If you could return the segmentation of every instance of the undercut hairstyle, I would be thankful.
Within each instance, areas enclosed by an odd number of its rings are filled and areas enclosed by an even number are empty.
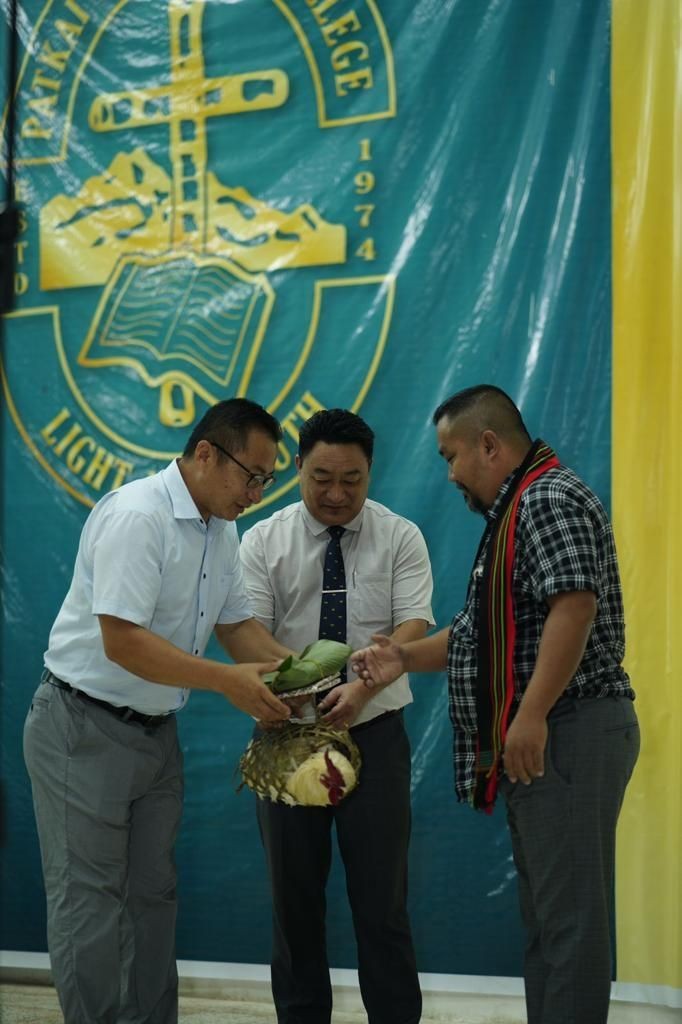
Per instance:
[[[499,437],[526,443],[530,443],[531,439],[518,408],[509,396],[501,389],[493,385],[477,385],[458,392],[439,405],[433,415],[433,422],[436,426],[443,418],[451,422],[462,421],[464,427],[471,435],[472,440],[479,437],[486,430],[493,430]]]
[[[347,410],[335,408],[321,410],[312,415],[301,427],[299,434],[299,455],[301,462],[318,442],[334,445],[339,444],[344,445],[356,444],[361,448],[370,464],[372,462],[374,442],[374,433],[364,420],[357,415]]]
[[[249,436],[252,431],[260,432],[271,438],[277,444],[282,438],[282,430],[278,421],[259,404],[244,398],[234,398],[221,401],[209,409],[193,429],[183,452],[183,458],[192,457],[199,441],[204,440],[217,443],[231,453],[244,450],[248,443]]]

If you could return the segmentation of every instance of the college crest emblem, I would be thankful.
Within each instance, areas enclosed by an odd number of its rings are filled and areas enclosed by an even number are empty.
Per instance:
[[[91,506],[106,490],[161,468],[180,451],[193,425],[210,404],[228,396],[249,396],[280,418],[285,434],[276,463],[278,482],[262,504],[276,501],[295,484],[294,456],[300,423],[319,408],[337,405],[359,410],[375,378],[388,337],[395,289],[390,257],[377,243],[382,188],[376,160],[383,125],[396,115],[396,89],[390,40],[375,0],[255,0],[237,5],[200,0],[173,0],[152,4],[138,0],[50,0],[31,11],[32,29],[18,79],[16,196],[22,221],[16,249],[15,309],[7,318],[2,382],[10,415],[37,463],[76,500]]]

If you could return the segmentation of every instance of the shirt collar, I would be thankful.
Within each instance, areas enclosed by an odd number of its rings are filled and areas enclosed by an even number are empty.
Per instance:
[[[318,521],[309,511],[304,501],[300,502],[301,513],[305,524],[312,534],[316,537],[327,531],[328,526]],[[344,529],[353,532],[358,532],[361,528],[364,511],[364,504],[357,516],[348,523],[344,524]]]
[[[515,468],[503,481],[492,505],[484,514],[487,522],[495,522],[499,517],[500,509],[512,483],[516,470]]]
[[[161,473],[162,478],[172,504],[174,519],[198,519],[202,518],[180,472],[177,460],[173,460]]]

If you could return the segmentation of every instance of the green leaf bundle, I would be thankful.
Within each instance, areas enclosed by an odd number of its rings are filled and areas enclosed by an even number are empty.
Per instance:
[[[310,686],[322,679],[335,674],[342,668],[353,650],[350,646],[333,640],[321,639],[307,646],[298,656],[291,655],[283,661],[278,670],[267,674],[262,678],[275,694],[280,694]]]

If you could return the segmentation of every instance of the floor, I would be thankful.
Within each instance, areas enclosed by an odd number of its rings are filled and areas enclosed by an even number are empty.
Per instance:
[[[426,998],[422,1024],[524,1024],[525,1014],[518,1002],[505,1005],[505,1001],[451,993],[443,1000],[436,1001]],[[180,996],[179,1024],[276,1024],[273,1006],[265,1000],[251,1001],[244,999],[199,996],[193,994]],[[54,989],[47,985],[0,983],[0,1024],[64,1024]],[[682,1010],[615,1001],[611,1006],[608,1024],[682,1024]],[[349,1008],[347,996],[340,998],[340,1008],[333,1013],[332,1024],[366,1024],[366,1014],[357,1008],[357,997]]]
[[[247,1002],[184,996],[180,998],[180,1024],[262,1024],[275,1024],[274,1008],[263,1002]],[[64,1024],[55,993],[51,987],[26,985],[2,984],[0,988],[0,1024]],[[333,1014],[332,1024],[366,1024],[366,1015],[361,1012],[339,1011]],[[472,1017],[439,1014],[438,1016],[422,1017],[422,1024],[468,1024]],[[487,1018],[487,1024],[521,1024],[521,1019],[517,1016]]]

